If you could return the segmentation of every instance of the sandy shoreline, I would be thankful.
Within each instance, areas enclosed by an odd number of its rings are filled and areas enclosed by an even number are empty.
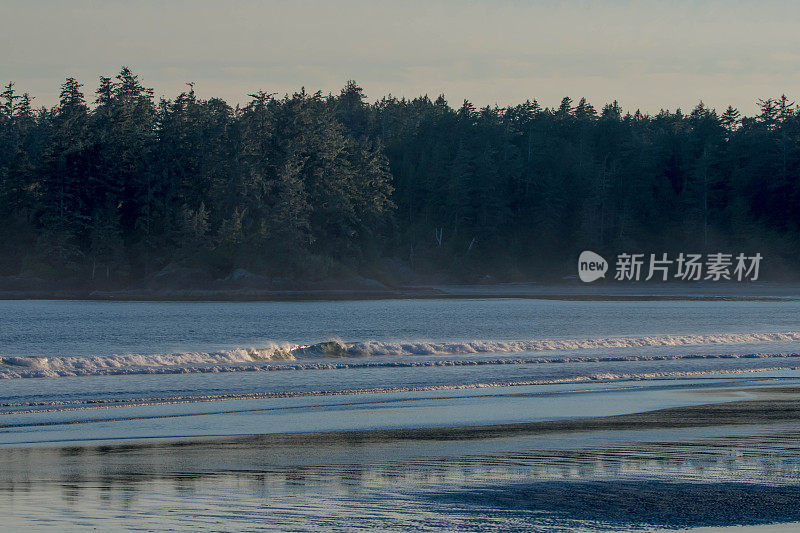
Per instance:
[[[351,300],[508,298],[586,301],[654,301],[661,300],[684,301],[791,301],[800,300],[800,285],[793,284],[785,285],[773,283],[642,283],[568,284],[510,283],[462,285],[431,285],[376,289],[348,288],[304,290],[269,290],[257,288],[217,289],[209,288],[137,289],[101,290],[77,288],[26,289],[22,290],[0,289],[0,300],[87,300],[110,301],[228,301],[236,302],[257,301],[328,301]]]
[[[655,410],[638,413],[579,419],[482,426],[467,426],[448,428],[420,428],[410,429],[262,435],[238,437],[227,439],[199,439],[197,443],[223,445],[235,443],[269,445],[290,444],[300,438],[305,444],[358,443],[416,440],[424,441],[484,439],[510,437],[520,435],[539,435],[560,433],[668,429],[737,425],[800,424],[800,387],[788,386],[740,389],[730,388],[731,393],[745,392],[756,395],[754,399]]]
[[[800,386],[778,386],[693,390],[693,394],[718,394],[728,392],[733,396],[744,393],[756,398],[652,410],[638,413],[595,417],[507,424],[449,427],[361,430],[308,433],[280,433],[218,437],[192,437],[134,440],[117,444],[102,443],[101,447],[139,447],[154,448],[177,445],[184,447],[196,446],[213,448],[290,446],[299,442],[309,446],[350,445],[410,441],[449,441],[487,439],[586,432],[637,431],[755,425],[800,425]],[[12,444],[0,445],[0,452],[18,447]],[[75,446],[90,448],[99,446],[93,443]],[[22,445],[28,449],[36,449],[35,445]],[[43,449],[54,449],[49,445]]]

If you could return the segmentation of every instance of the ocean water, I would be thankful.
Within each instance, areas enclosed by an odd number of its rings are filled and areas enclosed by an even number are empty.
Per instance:
[[[0,301],[0,444],[106,439],[389,428],[528,421],[529,411],[493,405],[503,398],[516,405],[523,394],[536,399],[537,411],[542,412],[541,394],[595,393],[622,394],[645,385],[655,390],[649,397],[678,406],[686,398],[657,396],[667,379],[672,387],[682,378],[742,378],[757,372],[785,373],[800,368],[800,301],[663,301],[635,302],[478,299],[263,303],[23,301]],[[569,408],[562,399],[545,416],[580,417],[583,407]],[[230,415],[204,424],[205,417],[221,413]],[[156,417],[172,417],[169,424],[160,427]],[[627,404],[620,400],[607,414]]]
[[[417,300],[241,303],[22,301],[0,302],[0,381],[5,409],[80,406],[84,402],[123,402],[128,396],[137,402],[215,398],[223,399],[325,395],[360,392],[385,393],[670,377],[800,368],[800,302],[737,302],[685,301],[631,302],[486,299],[482,300]]]
[[[770,523],[800,520],[781,509],[800,500],[800,450],[796,423],[771,428],[747,426],[466,438],[435,432],[447,428],[567,421],[754,398],[758,388],[800,384],[800,301],[565,301],[513,299],[266,302],[262,303],[0,301],[0,479],[0,510],[14,526],[33,528],[102,527],[106,529],[271,530],[593,530]],[[663,499],[678,507],[716,499],[739,500],[750,491],[763,510],[698,514],[689,522],[652,503]],[[425,438],[374,437],[380,431],[425,431]],[[565,506],[569,494],[581,494],[586,506]],[[217,441],[272,435],[282,441]],[[605,508],[590,495],[611,493]],[[638,493],[640,502],[647,510],[631,514]],[[313,440],[311,435],[340,435],[333,440]]]

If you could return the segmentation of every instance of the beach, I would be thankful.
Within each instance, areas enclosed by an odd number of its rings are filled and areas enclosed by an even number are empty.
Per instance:
[[[165,530],[172,527],[202,530],[351,530],[359,528],[391,530],[432,529],[471,530],[480,523],[483,530],[615,530],[758,525],[799,521],[797,476],[800,471],[800,386],[797,378],[759,379],[743,386],[728,383],[678,389],[678,394],[699,401],[711,397],[715,402],[622,415],[517,424],[396,430],[287,434],[195,439],[170,439],[31,447],[2,447],[0,453],[4,466],[0,479],[5,523],[40,529],[67,525],[116,529]]]
[[[0,303],[4,323],[0,369],[0,511],[8,529],[275,531],[432,530],[473,531],[610,531],[692,529],[700,531],[780,531],[800,521],[800,358],[795,318],[800,306],[795,300],[571,300],[458,298],[454,299],[287,302],[154,302],[8,301]]]

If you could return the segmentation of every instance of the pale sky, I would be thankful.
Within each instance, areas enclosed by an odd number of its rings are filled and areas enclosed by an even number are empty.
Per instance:
[[[14,81],[18,90],[34,94],[36,106],[55,104],[62,79],[72,75],[83,83],[88,97],[95,91],[99,75],[114,76],[123,64],[129,66],[156,95],[173,99],[192,80],[199,97],[220,97],[232,104],[247,102],[247,94],[260,90],[282,94],[305,86],[308,91],[338,92],[348,79],[356,79],[371,101],[387,94],[410,97],[443,93],[454,108],[467,98],[477,105],[509,105],[536,98],[544,106],[556,106],[563,96],[585,97],[598,108],[616,98],[628,110],[691,109],[700,101],[722,110],[730,103],[750,115],[757,99],[783,94],[800,99],[800,2],[782,1],[527,1],[366,1],[310,2],[299,1],[121,0],[0,0],[0,82]]]

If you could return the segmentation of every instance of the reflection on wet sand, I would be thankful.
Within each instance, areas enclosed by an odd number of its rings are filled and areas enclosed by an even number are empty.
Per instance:
[[[357,526],[382,530],[419,528],[531,530],[584,529],[628,529],[648,525],[673,527],[800,521],[800,399],[796,387],[757,390],[755,399],[594,419],[487,427],[301,435],[283,435],[130,445],[0,449],[0,509],[7,527],[84,527],[205,530],[234,529],[315,530]]]

